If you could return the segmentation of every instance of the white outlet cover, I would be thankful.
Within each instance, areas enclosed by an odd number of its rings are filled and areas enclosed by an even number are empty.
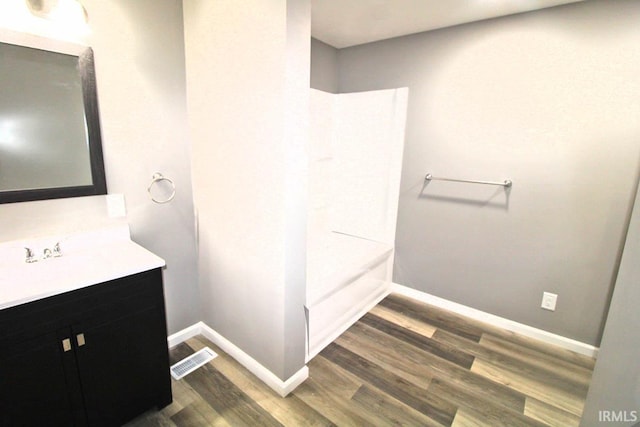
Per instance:
[[[543,295],[541,306],[541,308],[552,311],[555,311],[556,307],[557,298],[557,294],[555,294],[548,292],[544,292]]]

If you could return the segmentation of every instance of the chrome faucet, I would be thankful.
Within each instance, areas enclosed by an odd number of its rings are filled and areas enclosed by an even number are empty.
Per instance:
[[[38,261],[34,254],[33,250],[27,247],[25,247],[26,255],[25,262],[28,263],[33,263]]]
[[[51,248],[44,248],[42,258],[44,260],[54,257],[62,257],[62,251],[60,247],[60,243],[58,241],[51,250]],[[25,262],[29,263],[33,263],[38,261],[38,257],[37,257],[32,249],[28,247],[25,247],[26,255]]]

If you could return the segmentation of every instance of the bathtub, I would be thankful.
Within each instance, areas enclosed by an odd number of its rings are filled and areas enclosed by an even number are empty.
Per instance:
[[[307,270],[305,311],[307,324],[307,360],[312,358],[388,294],[390,290],[404,142],[408,88],[341,94],[332,94],[312,89],[310,99],[310,119],[311,139],[309,147],[307,231]]]
[[[390,245],[337,232],[328,232],[308,236],[307,283],[307,297],[305,306],[307,319],[307,361],[312,358],[388,294],[390,288],[393,247]]]

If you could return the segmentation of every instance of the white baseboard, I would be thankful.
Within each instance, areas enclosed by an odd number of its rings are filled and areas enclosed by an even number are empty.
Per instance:
[[[479,321],[535,339],[590,357],[596,358],[599,350],[597,347],[526,325],[466,306],[414,289],[393,282],[391,291],[408,297],[473,319]]]
[[[199,322],[168,337],[168,344],[170,348],[175,346],[192,337],[201,334],[219,347],[226,353],[232,357],[282,397],[286,396],[308,378],[308,367],[304,366],[297,372],[285,381],[282,380],[261,364],[241,349],[218,333],[203,322]]]
[[[167,339],[169,348],[172,348],[185,341],[197,335],[201,334],[201,329],[200,322],[197,323],[186,328],[171,335]]]
[[[241,364],[276,392],[282,397],[286,396],[305,380],[308,378],[308,368],[306,365],[285,381],[282,380],[234,344],[202,322],[200,322],[202,326],[202,334]]]

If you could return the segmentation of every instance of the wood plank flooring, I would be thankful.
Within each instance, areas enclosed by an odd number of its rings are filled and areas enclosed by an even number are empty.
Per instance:
[[[593,359],[521,336],[397,295],[391,294],[309,363],[310,377],[288,397],[282,399],[233,359],[203,337],[195,337],[171,350],[170,357],[174,363],[207,345],[219,354],[217,358],[179,381],[172,381],[174,402],[161,411],[150,412],[129,423],[128,427],[153,426],[367,426],[392,425],[415,426],[563,426],[578,426],[594,365]]]

